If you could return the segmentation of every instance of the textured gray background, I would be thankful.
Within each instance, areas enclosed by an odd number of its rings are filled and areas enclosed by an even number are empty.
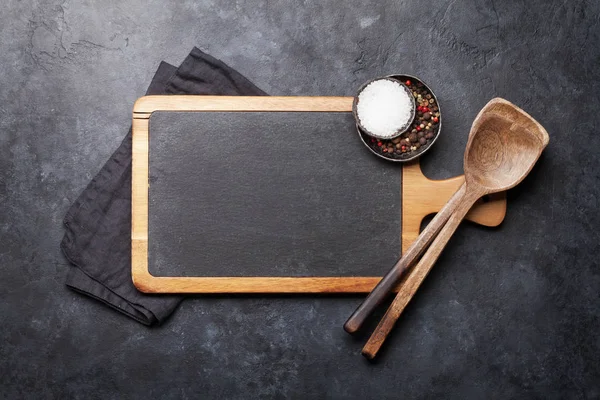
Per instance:
[[[597,128],[600,85],[599,3],[591,1],[502,1],[369,2],[315,1],[304,4],[273,2],[49,1],[7,0],[0,11],[0,305],[0,396],[7,398],[115,398],[151,396],[157,398],[324,398],[600,398],[599,354],[600,294],[598,214],[600,139]],[[185,301],[174,316],[161,327],[149,329],[92,300],[69,291],[63,284],[68,266],[59,249],[64,212],[125,136],[134,99],[142,94],[161,58],[178,65],[194,44],[230,64],[271,94],[350,95],[365,79],[389,73],[417,74],[436,91],[445,115],[443,134],[423,161],[425,171],[434,178],[458,174],[470,122],[488,99],[500,95],[522,106],[548,128],[552,142],[528,180],[511,193],[507,219],[499,230],[463,225],[401,319],[377,364],[369,364],[358,354],[363,341],[351,338],[340,328],[361,297],[209,297]]]

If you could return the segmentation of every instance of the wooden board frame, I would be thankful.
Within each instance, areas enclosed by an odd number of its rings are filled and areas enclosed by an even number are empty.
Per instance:
[[[381,277],[166,277],[154,276],[149,272],[148,261],[149,118],[154,111],[228,112],[351,112],[353,97],[287,97],[263,96],[146,96],[137,100],[133,108],[132,141],[132,225],[131,238],[133,282],[140,291],[148,293],[368,293],[376,285]],[[422,174],[417,160],[402,167],[402,228],[401,251],[405,250],[419,234],[421,222],[425,216],[437,212],[464,181],[462,176],[440,181],[429,180]],[[487,202],[476,205],[466,218],[485,226],[496,226],[502,222],[506,209],[506,196],[502,193],[493,197]]]

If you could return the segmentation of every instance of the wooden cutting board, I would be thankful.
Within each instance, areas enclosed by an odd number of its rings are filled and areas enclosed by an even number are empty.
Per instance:
[[[181,241],[182,232],[149,226],[149,212],[162,209],[156,205],[157,200],[148,198],[153,193],[148,186],[157,185],[155,176],[151,176],[151,152],[161,153],[151,145],[150,118],[155,112],[189,112],[204,113],[209,121],[208,115],[228,113],[233,121],[242,114],[255,116],[255,122],[277,113],[285,119],[288,114],[298,124],[315,121],[324,129],[323,137],[328,131],[324,125],[337,123],[335,118],[314,119],[315,113],[344,115],[344,125],[351,130],[348,124],[353,98],[349,97],[273,97],[189,96],[145,96],[136,101],[133,112],[133,142],[132,213],[132,274],[135,285],[139,290],[149,293],[360,293],[369,292],[379,280],[378,276],[281,276],[243,276],[244,270],[237,276],[156,276],[149,265],[149,256],[161,245],[155,242],[169,237],[170,254],[178,254],[171,248]],[[432,181],[423,175],[417,161],[391,171],[386,170],[393,182],[395,171],[401,175],[401,216],[383,221],[392,227],[401,224],[400,250],[405,250],[418,235],[423,218],[438,211],[465,179],[461,176],[445,180]],[[477,204],[466,218],[484,226],[496,226],[503,220],[506,209],[505,193],[501,193]],[[209,149],[203,141],[185,150],[193,155]],[[362,253],[360,240],[353,243],[355,254],[350,254],[350,259]],[[179,164],[169,162],[153,168],[160,170]],[[383,161],[377,161],[382,171],[393,164]],[[181,129],[172,140],[185,141]],[[207,226],[190,226],[198,231],[214,228]],[[373,156],[365,148],[358,158]],[[346,166],[360,180],[359,172],[352,170],[352,164]],[[175,217],[171,216],[160,220],[164,225]],[[345,190],[350,190],[353,180],[346,181]],[[173,142],[163,141],[163,147],[168,149]],[[279,127],[292,129],[283,122],[279,122]],[[365,211],[365,218],[371,219],[373,215]],[[287,168],[294,173],[294,169],[282,164],[283,169]],[[161,204],[172,199],[160,199]],[[188,256],[185,262],[193,263]],[[178,243],[173,237],[181,237]],[[268,232],[263,229],[256,234]],[[298,115],[307,116],[298,120]],[[215,158],[215,162],[226,160]],[[279,236],[274,242],[283,240]],[[390,265],[383,265],[385,271]],[[334,255],[340,250],[337,246]],[[281,159],[284,164],[289,161]]]

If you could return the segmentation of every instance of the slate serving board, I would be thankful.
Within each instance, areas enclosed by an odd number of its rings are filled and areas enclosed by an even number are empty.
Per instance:
[[[364,146],[358,137],[351,113],[352,97],[239,97],[217,96],[146,96],[136,102],[133,118],[132,247],[132,277],[141,291],[157,293],[265,293],[368,292],[417,234],[423,216],[438,211],[462,182],[462,177],[433,182],[422,175],[417,163],[398,165],[373,156]],[[487,225],[498,225],[504,216],[505,200],[502,195],[476,207],[466,218]]]

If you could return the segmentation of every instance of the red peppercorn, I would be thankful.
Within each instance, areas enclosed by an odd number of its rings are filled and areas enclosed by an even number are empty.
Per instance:
[[[376,143],[378,144],[377,145],[380,147],[382,146],[382,142],[380,141]]]
[[[406,150],[406,146],[402,145],[404,146],[401,146],[402,151],[403,150]]]
[[[433,117],[433,121],[436,122],[438,122],[438,117]]]
[[[418,125],[416,128],[417,131],[420,131],[421,129],[420,125],[419,127]]]
[[[410,86],[411,85],[411,81],[409,80],[408,80],[404,83],[406,83],[406,85]]]
[[[387,153],[387,148],[383,148],[382,152],[385,153]]]
[[[429,108],[427,107],[423,107],[423,112],[429,112]]]

